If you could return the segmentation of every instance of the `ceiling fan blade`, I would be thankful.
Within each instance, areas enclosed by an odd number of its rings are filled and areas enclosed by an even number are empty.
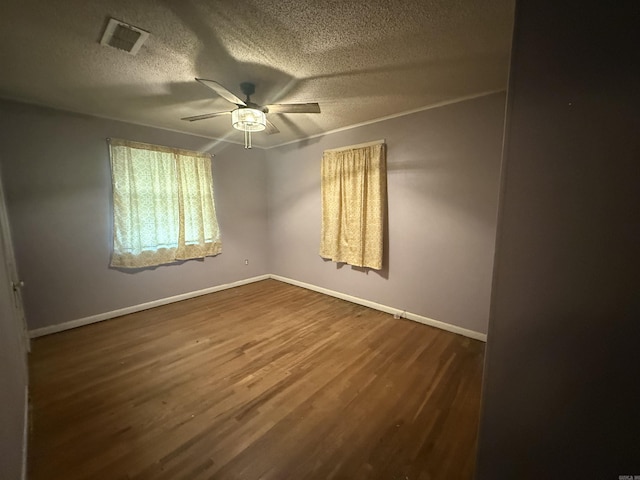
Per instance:
[[[223,86],[216,82],[211,80],[196,78],[195,80],[215,91],[219,95],[230,102],[239,105],[246,106],[246,103],[239,98]]]
[[[219,116],[231,114],[231,111],[227,111],[225,112],[220,112],[204,114],[193,116],[181,118],[181,120],[190,121],[190,122],[207,119],[212,118]]]
[[[267,105],[266,107],[269,113],[274,113],[278,114],[283,113],[320,113],[320,107],[318,103],[301,103],[299,104],[279,104]]]
[[[268,120],[266,120],[266,126],[265,133],[268,135],[275,134],[280,132],[278,128],[272,123]]]

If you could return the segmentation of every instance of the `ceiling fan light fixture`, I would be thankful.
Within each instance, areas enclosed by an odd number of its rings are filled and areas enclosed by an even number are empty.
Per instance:
[[[244,132],[244,145],[245,149],[252,149],[252,141],[251,134],[254,132],[265,130],[266,126],[266,116],[263,111],[247,107],[245,108],[239,108],[232,111],[232,126],[235,128]]]
[[[266,114],[260,110],[249,108],[238,108],[232,112],[232,126],[238,130],[246,132],[255,132],[265,130],[266,126]]]

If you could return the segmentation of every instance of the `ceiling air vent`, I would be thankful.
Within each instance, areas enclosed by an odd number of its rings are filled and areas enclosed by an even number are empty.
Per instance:
[[[136,55],[143,44],[149,36],[149,32],[117,20],[110,18],[100,43],[103,45],[110,46],[118,49],[123,50],[132,55]]]

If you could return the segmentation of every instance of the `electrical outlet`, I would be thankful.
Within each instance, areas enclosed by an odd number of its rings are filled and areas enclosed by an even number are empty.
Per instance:
[[[247,259],[246,258],[244,262],[246,266],[247,265],[249,264],[249,260]]]

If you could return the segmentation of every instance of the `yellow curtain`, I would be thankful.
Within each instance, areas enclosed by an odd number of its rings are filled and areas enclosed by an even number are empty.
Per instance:
[[[320,253],[322,257],[356,266],[382,269],[383,250],[384,218],[386,203],[386,146],[383,142],[374,145],[324,152],[321,169],[322,218]]]
[[[215,255],[221,252],[220,236],[214,207],[210,156],[202,153],[116,139],[110,141],[113,194],[114,231],[111,267],[138,268],[170,263],[179,260]]]

